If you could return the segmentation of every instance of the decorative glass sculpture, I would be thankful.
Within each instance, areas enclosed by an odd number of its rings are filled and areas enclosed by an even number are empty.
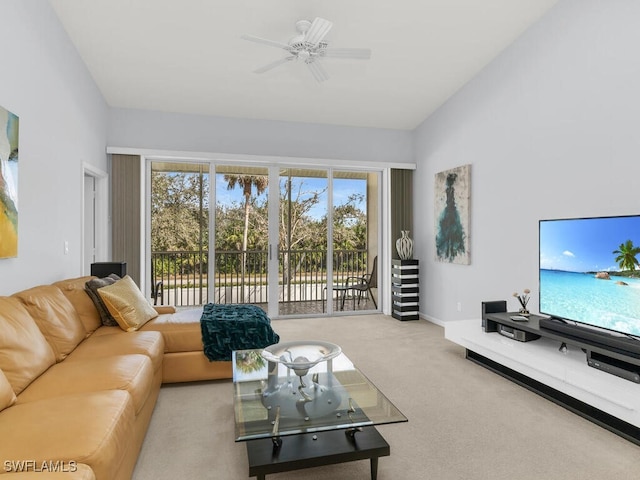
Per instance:
[[[329,342],[317,341],[295,341],[279,343],[269,346],[262,350],[262,357],[271,362],[280,363],[292,369],[297,376],[301,377],[307,374],[312,367],[321,362],[337,357],[341,352],[341,348],[337,345]]]

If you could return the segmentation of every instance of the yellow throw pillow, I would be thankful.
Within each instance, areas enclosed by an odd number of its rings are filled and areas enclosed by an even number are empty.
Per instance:
[[[144,297],[134,281],[128,275],[113,284],[99,288],[97,291],[110,313],[122,329],[128,332],[137,330],[148,321],[158,316],[158,314]]]

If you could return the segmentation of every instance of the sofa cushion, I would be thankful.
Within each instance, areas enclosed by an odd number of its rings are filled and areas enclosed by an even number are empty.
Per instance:
[[[16,399],[16,396],[8,380],[1,369],[0,372],[0,411],[14,404]]]
[[[131,396],[124,390],[104,391],[71,395],[15,405],[0,412],[0,450],[3,462],[14,462],[26,459],[49,460],[69,462],[73,461],[89,465],[98,479],[108,479],[117,478],[117,473],[131,443],[131,439],[135,434],[135,413]]]
[[[98,294],[104,302],[107,308],[123,330],[128,332],[136,330],[150,320],[158,316],[158,314],[144,297],[134,281],[128,275],[111,285],[103,287],[98,290]]]
[[[94,358],[111,357],[116,355],[139,354],[143,354],[150,358],[154,373],[163,367],[162,366],[164,351],[164,341],[162,335],[158,332],[135,332],[127,333],[116,327],[101,327],[99,330],[83,342],[68,356],[65,362],[87,361]],[[99,334],[104,329],[114,330],[115,334]]]
[[[176,313],[177,310],[175,306],[167,305],[168,306],[160,305],[162,306],[153,305],[154,311],[155,309],[158,314],[169,314]]]
[[[4,468],[7,473],[11,473],[10,480],[95,480],[96,478],[94,473],[88,465],[72,462],[41,461],[31,460],[29,464],[25,460],[20,461],[5,463]],[[45,465],[47,466],[45,471]]]
[[[121,278],[113,273],[108,276],[103,278],[93,278],[85,283],[86,293],[89,296],[98,312],[102,326],[118,326],[116,319],[112,316],[98,292],[99,289],[106,286],[112,285]]]
[[[101,326],[101,320],[97,309],[91,298],[87,293],[86,288],[86,283],[96,277],[88,276],[64,280],[53,283],[53,285],[57,286],[73,305],[88,335]]]
[[[17,297],[0,297],[0,367],[17,395],[38,376],[56,362],[53,350],[24,306]]]
[[[85,338],[86,332],[75,309],[71,303],[58,287],[51,285],[45,285],[18,292],[14,296],[19,298],[35,321],[38,327],[52,347],[56,357],[56,361],[61,361]]]
[[[46,373],[35,380],[21,393],[17,400],[17,404],[78,393],[118,389],[127,391],[132,396],[136,415],[140,412],[153,388],[154,373],[151,361],[148,356],[140,354],[131,354],[89,359],[81,362],[61,362],[50,368]]]
[[[165,346],[165,352],[171,353],[178,352],[187,352],[196,351],[203,352],[202,334],[200,323],[200,318],[202,315],[202,308],[194,308],[179,311],[173,314],[162,314],[145,324],[139,331],[156,331],[161,332],[164,338]]]

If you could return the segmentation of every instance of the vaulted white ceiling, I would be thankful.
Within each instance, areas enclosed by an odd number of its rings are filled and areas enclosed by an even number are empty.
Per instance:
[[[49,0],[109,105],[115,107],[245,118],[412,130],[551,8],[557,0],[110,0]],[[286,43],[295,33],[296,20],[326,18],[334,24],[326,39],[331,47],[371,48],[371,60],[322,59],[330,80],[318,84],[303,63],[289,62],[262,74],[252,73],[255,69],[286,56],[284,50],[243,40],[241,34],[249,34]]]

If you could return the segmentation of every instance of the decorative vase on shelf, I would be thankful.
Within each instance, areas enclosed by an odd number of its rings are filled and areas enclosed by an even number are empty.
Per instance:
[[[402,230],[401,233],[401,237],[396,240],[396,249],[400,259],[404,260],[408,260],[412,258],[413,254],[413,241],[408,235],[409,231]]]
[[[517,292],[514,293],[513,296],[516,297],[520,305],[519,311],[518,313],[522,316],[529,316],[530,314],[527,307],[528,301],[529,303],[530,293],[531,293],[529,289],[524,289],[522,295]]]

